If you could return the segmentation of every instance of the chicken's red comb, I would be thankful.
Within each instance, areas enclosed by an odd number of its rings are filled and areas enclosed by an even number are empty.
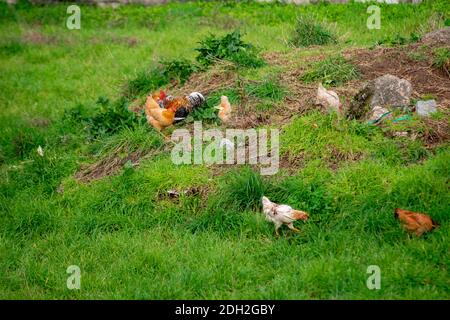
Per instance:
[[[166,93],[162,90],[160,90],[159,95],[159,99],[162,100],[163,100],[167,97]]]

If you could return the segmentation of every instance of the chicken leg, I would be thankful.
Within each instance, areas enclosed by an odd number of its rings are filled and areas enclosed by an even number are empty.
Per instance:
[[[295,232],[298,233],[300,232],[300,230],[294,227],[293,224],[294,223],[291,223],[287,225],[289,229],[290,229]]]

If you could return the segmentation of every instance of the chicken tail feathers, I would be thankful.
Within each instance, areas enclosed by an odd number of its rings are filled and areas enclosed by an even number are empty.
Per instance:
[[[271,206],[272,204],[272,203],[267,197],[263,196],[261,202],[262,200],[262,203],[263,207]]]
[[[308,213],[304,212],[305,211],[296,210],[292,210],[292,218],[295,220],[302,220],[306,221],[309,217]]]

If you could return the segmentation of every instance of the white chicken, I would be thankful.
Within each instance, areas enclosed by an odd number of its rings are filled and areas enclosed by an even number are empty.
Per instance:
[[[293,222],[297,220],[301,220],[306,221],[309,217],[308,213],[302,211],[296,210],[291,207],[287,205],[281,205],[271,202],[267,197],[263,196],[262,199],[263,211],[265,214],[267,220],[273,222],[275,226],[275,231],[276,235],[279,235],[278,230],[283,224],[287,225],[289,229],[293,230],[295,233],[301,231],[293,226]]]
[[[324,107],[329,111],[336,111],[338,114],[342,114],[342,107],[338,96],[336,92],[329,90],[325,89],[321,83],[320,82],[318,88],[317,93],[316,104],[320,105]]]

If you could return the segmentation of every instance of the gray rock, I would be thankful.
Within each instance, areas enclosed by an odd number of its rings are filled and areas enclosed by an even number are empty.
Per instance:
[[[427,100],[425,101],[417,101],[416,104],[416,113],[420,116],[428,116],[433,113],[435,113],[437,110],[437,105],[435,100]]]
[[[421,42],[433,46],[444,45],[449,46],[450,44],[450,26],[448,26],[441,29],[436,30],[429,33],[428,33],[422,37]]]
[[[387,74],[368,82],[355,96],[352,101],[347,114],[348,118],[353,119],[360,119],[364,117],[376,106],[385,108],[398,107],[406,108],[409,105],[412,92],[412,86],[410,82],[392,75]]]

